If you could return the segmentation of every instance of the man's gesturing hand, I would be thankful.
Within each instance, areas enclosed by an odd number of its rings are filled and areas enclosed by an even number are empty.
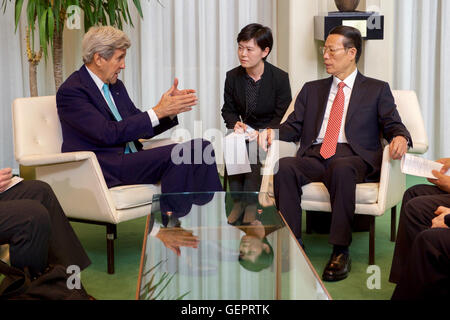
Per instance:
[[[176,77],[171,88],[165,93],[163,95],[157,106],[153,110],[158,118],[158,119],[162,119],[166,117],[174,117],[179,114],[186,112],[191,111],[193,106],[197,104],[198,100],[195,94],[196,91],[191,89],[181,90],[178,89],[178,80]]]

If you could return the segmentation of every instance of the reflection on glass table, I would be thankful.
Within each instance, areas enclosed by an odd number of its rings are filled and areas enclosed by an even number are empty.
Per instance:
[[[143,300],[159,299],[216,300],[272,300],[276,299],[313,300],[331,299],[312,265],[281,216],[274,207],[255,206],[256,211],[251,218],[240,216],[233,212],[233,218],[229,219],[236,193],[191,193],[158,195],[154,197],[151,214],[148,218],[143,245],[137,293],[137,298]]]

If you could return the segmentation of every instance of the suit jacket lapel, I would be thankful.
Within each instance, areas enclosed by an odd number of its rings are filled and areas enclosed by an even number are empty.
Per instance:
[[[326,109],[328,102],[329,95],[331,90],[331,86],[333,81],[333,77],[330,77],[324,81],[322,86],[319,88],[318,93],[318,104],[317,117],[315,123],[315,134],[316,138],[318,136],[323,123]]]
[[[103,111],[109,114],[112,119],[116,119],[115,118],[107,103],[104,98],[91,76],[87,70],[85,65],[83,65],[79,71],[80,72],[80,76],[82,83],[89,92],[94,99],[94,105],[101,110],[98,111]]]
[[[358,72],[352,91],[347,112],[347,116],[345,125],[347,128],[347,126],[355,112],[357,111],[361,101],[365,96],[365,92],[366,88],[363,84],[367,78]]]

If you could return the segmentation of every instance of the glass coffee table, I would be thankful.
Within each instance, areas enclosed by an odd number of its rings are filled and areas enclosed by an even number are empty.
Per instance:
[[[330,300],[331,298],[305,253],[275,207],[262,207],[257,201],[258,193],[219,193],[191,193],[158,195],[154,196],[151,215],[147,218],[147,222],[143,245],[136,298],[140,300],[310,300]],[[234,203],[238,198],[251,204],[244,210],[235,210]]]

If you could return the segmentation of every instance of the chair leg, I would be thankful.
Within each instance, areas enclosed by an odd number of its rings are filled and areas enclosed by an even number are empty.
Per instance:
[[[392,209],[391,207],[391,242],[396,242],[396,217],[397,209],[395,205]]]
[[[369,240],[369,265],[374,265],[375,263],[375,216],[370,216],[370,221]]]
[[[227,171],[225,166],[224,171],[224,182],[223,191],[226,192],[227,192],[228,176]]]
[[[107,231],[106,229],[107,247],[107,269],[108,274],[113,274],[115,273],[114,266],[114,240],[117,239],[117,226],[114,224],[108,224],[106,225]]]
[[[312,213],[307,211],[306,214],[306,234],[311,234],[313,233],[312,226],[312,217],[313,219]]]

